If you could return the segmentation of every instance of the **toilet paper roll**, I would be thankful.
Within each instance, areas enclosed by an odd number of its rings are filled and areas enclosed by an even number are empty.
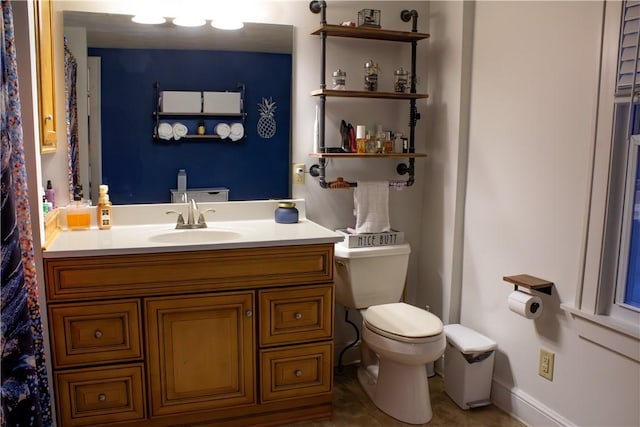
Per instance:
[[[513,291],[508,298],[508,306],[511,311],[528,319],[537,319],[541,315],[543,310],[542,301],[539,297],[518,291]]]

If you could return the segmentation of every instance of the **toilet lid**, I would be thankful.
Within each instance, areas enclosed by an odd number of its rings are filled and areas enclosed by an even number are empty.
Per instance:
[[[443,325],[441,321],[438,317],[427,311],[405,303],[392,303],[373,306],[366,309],[362,315],[366,323],[372,326],[376,329],[401,337],[414,338],[428,337],[441,334],[443,331]]]

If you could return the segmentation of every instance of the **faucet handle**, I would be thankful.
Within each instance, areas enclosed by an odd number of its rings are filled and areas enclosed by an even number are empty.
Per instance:
[[[177,227],[178,225],[182,225],[185,223],[184,220],[183,214],[179,212],[172,210],[170,210],[165,212],[167,214],[176,214],[178,215],[177,222]]]
[[[204,215],[204,213],[211,212],[215,212],[215,209],[208,209],[199,214],[198,223],[199,225],[203,225],[203,228],[206,228],[207,225],[206,222]]]

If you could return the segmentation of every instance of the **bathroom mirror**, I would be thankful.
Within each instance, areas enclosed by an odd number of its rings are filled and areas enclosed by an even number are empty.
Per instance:
[[[229,188],[229,200],[288,198],[291,193],[289,174],[290,154],[291,83],[293,27],[288,25],[245,23],[244,29],[233,31],[216,30],[209,25],[195,28],[179,27],[172,24],[146,25],[133,23],[128,15],[70,11],[63,11],[64,33],[77,64],[79,76],[88,69],[88,83],[78,85],[77,101],[88,95],[87,112],[78,107],[78,123],[85,119],[88,124],[84,135],[80,132],[77,146],[80,169],[84,175],[79,182],[91,182],[84,196],[94,196],[100,183],[108,184],[112,202],[119,204],[146,203],[165,203],[170,201],[170,190],[176,188],[176,175],[179,169],[186,169],[188,188]],[[156,127],[155,109],[158,99],[154,85],[157,81],[161,90],[232,92],[244,86],[244,138],[239,140],[206,138],[161,140],[153,137]],[[201,120],[205,120],[206,134],[214,134],[218,123],[232,124],[235,119],[220,117],[169,117],[161,119],[171,125],[182,123],[194,134]],[[266,122],[275,128],[275,132],[262,132]],[[264,103],[272,105],[265,115]]]

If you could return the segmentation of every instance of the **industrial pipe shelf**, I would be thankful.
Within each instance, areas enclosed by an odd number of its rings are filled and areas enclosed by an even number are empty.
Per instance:
[[[348,98],[365,98],[388,99],[409,100],[414,99],[425,99],[429,97],[429,94],[413,93],[401,93],[393,92],[371,91],[336,90],[328,89],[319,89],[311,91],[311,96],[343,97]]]
[[[319,158],[386,158],[418,158],[427,157],[427,154],[423,153],[310,153],[308,157]]]
[[[344,26],[340,25],[322,24],[312,30],[311,35],[320,35],[324,32],[328,36],[366,39],[402,42],[408,42],[417,41],[429,38],[430,34],[424,33],[390,30],[377,28],[357,27]]]

